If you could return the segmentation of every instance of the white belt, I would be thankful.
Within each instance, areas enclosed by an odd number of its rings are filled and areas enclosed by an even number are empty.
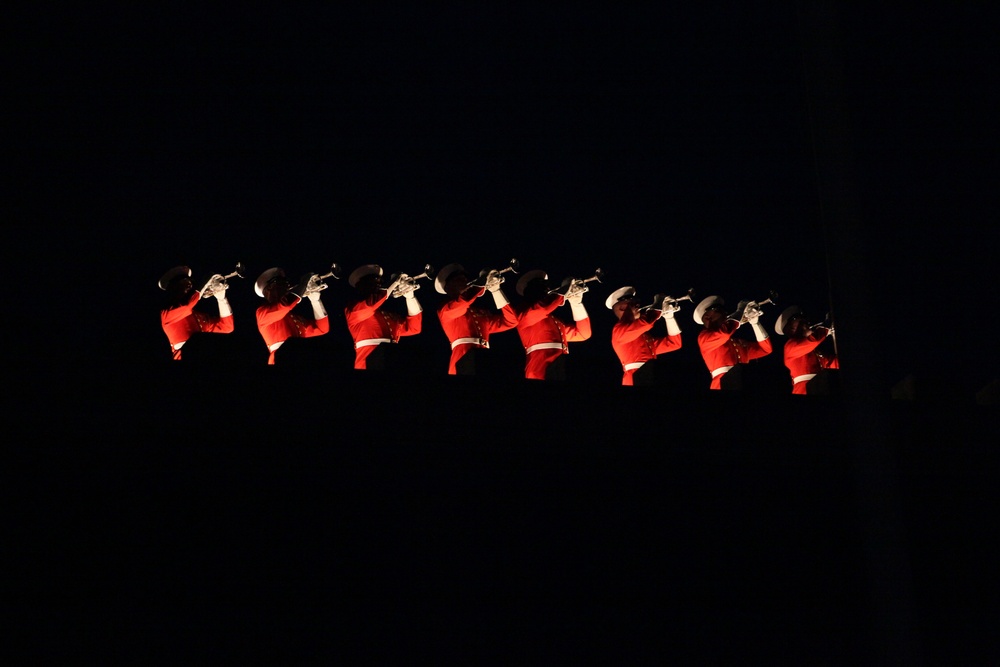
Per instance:
[[[176,350],[180,350],[184,345],[186,341],[182,341],[180,342],[172,345],[172,349]]]
[[[385,343],[392,343],[391,339],[383,338],[374,338],[370,339],[365,339],[355,342],[355,349],[371,346],[376,346]]]
[[[459,338],[451,342],[451,348],[454,349],[460,345],[471,344],[480,346],[488,349],[488,342],[484,339],[472,337],[466,337],[462,338]]]
[[[625,364],[622,368],[626,371],[635,370],[643,366],[646,362],[632,362],[634,363]]]
[[[713,378],[717,377],[731,370],[735,366],[724,366],[713,370],[711,374]]]
[[[533,352],[538,350],[549,349],[563,349],[563,344],[555,342],[550,342],[546,343],[542,343],[536,344],[526,348],[526,354],[529,354]]]
[[[797,384],[801,382],[805,382],[812,379],[817,375],[814,373],[812,374],[808,374],[797,376],[793,378],[793,384]]]
[[[268,346],[269,351],[273,352],[280,348],[285,341],[280,341],[275,343]]]

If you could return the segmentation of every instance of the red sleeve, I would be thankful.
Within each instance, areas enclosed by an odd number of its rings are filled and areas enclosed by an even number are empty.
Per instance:
[[[590,317],[576,321],[571,325],[565,325],[566,342],[581,342],[587,340],[592,336]]]
[[[384,304],[388,297],[388,292],[385,290],[379,290],[364,299],[357,302],[347,309],[348,316],[353,315],[360,319],[366,319],[373,316],[379,308]]]
[[[612,345],[631,342],[637,339],[644,333],[652,328],[653,324],[645,321],[641,318],[628,323],[623,323],[620,319],[614,326],[612,332]]]
[[[481,288],[478,292],[472,292],[468,290],[462,293],[456,298],[449,301],[442,305],[438,311],[438,315],[442,322],[459,319],[465,316],[473,301],[485,292],[485,288]]]
[[[746,356],[746,360],[748,361],[766,356],[770,354],[772,350],[771,339],[769,337],[762,341],[740,341]]]
[[[420,334],[422,327],[422,312],[415,315],[410,315],[405,318],[402,318],[393,314],[392,321],[395,329],[394,336],[406,336]]]
[[[786,359],[792,359],[804,356],[816,349],[826,336],[825,334],[815,339],[806,338],[802,339],[790,339],[785,342],[783,354]]]
[[[298,296],[291,304],[280,303],[270,304],[258,309],[257,314],[257,322],[259,327],[273,324],[282,320],[301,300]]]
[[[489,333],[495,333],[509,330],[517,326],[519,317],[512,306],[508,303],[499,312],[489,315],[487,319]]]
[[[682,344],[682,339],[680,334],[676,334],[674,335],[668,335],[662,338],[657,339],[654,351],[657,354],[664,354],[681,348]]]
[[[170,325],[180,321],[188,317],[192,314],[194,307],[200,299],[200,291],[193,291],[191,297],[187,303],[174,307],[168,309],[161,312],[161,321],[164,326]]]
[[[328,333],[330,329],[329,321],[330,317],[325,317],[318,320],[300,318],[301,331],[304,338],[322,335]]]
[[[216,316],[206,317],[201,324],[201,331],[212,333],[231,333],[234,329],[234,317],[231,315],[224,317],[220,317]]]
[[[537,324],[544,319],[557,308],[564,303],[565,299],[562,295],[553,295],[547,304],[543,299],[532,306],[520,315],[520,325],[524,327],[529,327]]]
[[[719,330],[715,331],[702,330],[699,334],[698,340],[700,348],[702,352],[706,352],[714,350],[726,344],[738,328],[740,324],[734,320],[727,320]]]

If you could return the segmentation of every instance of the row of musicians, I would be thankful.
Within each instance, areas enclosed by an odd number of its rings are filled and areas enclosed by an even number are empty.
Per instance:
[[[560,379],[569,344],[590,339],[590,317],[583,303],[586,281],[573,281],[553,290],[546,273],[538,270],[523,273],[515,286],[525,305],[516,311],[503,293],[503,271],[489,271],[472,280],[460,264],[449,264],[434,277],[435,291],[447,297],[436,312],[452,349],[447,373],[454,375],[475,374],[475,355],[489,349],[490,335],[516,328],[526,351],[525,378],[541,380]],[[422,331],[422,307],[416,296],[417,282],[405,275],[384,286],[382,267],[371,263],[354,270],[347,281],[357,292],[344,312],[354,343],[356,369],[369,369],[379,365],[381,347]],[[676,317],[682,300],[659,295],[652,304],[643,307],[631,286],[616,289],[604,303],[618,318],[612,332],[612,345],[622,365],[622,385],[646,384],[651,381],[651,360],[682,347],[681,330]],[[711,296],[701,300],[694,309],[694,321],[703,327],[698,336],[699,349],[711,376],[711,389],[735,388],[733,368],[772,353],[770,337],[760,320],[762,312],[755,302],[741,302],[736,312],[728,312],[721,297]],[[255,282],[255,291],[265,302],[256,312],[257,327],[269,351],[268,364],[274,364],[278,350],[290,338],[319,336],[329,332],[329,317],[322,301],[323,277],[309,274],[294,286],[280,267],[264,271]],[[161,322],[175,360],[180,360],[183,344],[196,332],[227,333],[233,331],[233,314],[225,294],[228,286],[224,276],[216,275],[200,290],[193,289],[190,267],[180,266],[170,270],[158,281],[170,301],[161,312]],[[833,327],[810,324],[801,310],[794,306],[785,309],[776,321],[775,331],[787,336],[783,360],[790,373],[793,394],[809,394],[809,383],[824,369],[838,369],[837,355],[817,349],[833,334]],[[200,299],[215,297],[220,312],[217,317],[195,308]],[[384,307],[391,296],[405,298],[406,316]],[[304,299],[312,306],[312,318],[293,311]],[[573,323],[555,316],[556,309],[569,304]],[[753,340],[733,336],[745,323],[753,330]],[[489,292],[495,308],[484,308],[474,304]],[[654,325],[661,319],[666,324],[664,333],[654,332]]]

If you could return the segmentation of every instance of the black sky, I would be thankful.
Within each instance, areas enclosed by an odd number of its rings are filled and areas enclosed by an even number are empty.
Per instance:
[[[825,154],[817,141],[817,100],[806,62],[811,43],[833,39],[843,71],[844,127],[838,129],[854,159],[849,174],[863,231],[856,240],[871,276],[869,298],[890,312],[880,327],[916,329],[882,347],[893,378],[932,348],[936,363],[974,363],[954,342],[955,313],[985,302],[980,286],[991,282],[992,244],[984,215],[996,170],[974,168],[994,134],[979,129],[989,104],[986,17],[973,7],[943,12],[840,8],[829,25],[804,27],[795,8],[730,3],[709,8],[498,5],[420,7],[371,3],[244,10],[173,7],[39,13],[15,40],[28,148],[23,155],[29,180],[20,230],[45,230],[44,242],[30,244],[55,265],[96,272],[114,289],[113,308],[122,324],[110,332],[144,351],[157,349],[163,335],[145,314],[160,307],[155,279],[171,265],[189,263],[198,277],[245,262],[253,275],[274,264],[297,274],[337,262],[348,268],[375,261],[396,272],[459,261],[474,269],[503,264],[510,256],[559,278],[604,268],[610,276],[589,303],[599,318],[604,294],[626,283],[653,292],[720,294],[732,301],[763,296],[771,289],[822,316],[838,286],[823,233],[838,233],[818,180]],[[238,284],[237,315],[248,319],[256,302],[248,284]],[[939,323],[920,328],[928,310]]]

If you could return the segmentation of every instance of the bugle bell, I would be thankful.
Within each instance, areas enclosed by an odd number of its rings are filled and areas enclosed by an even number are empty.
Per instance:
[[[403,297],[421,287],[417,282],[420,279],[429,279],[433,277],[434,267],[429,264],[425,264],[423,268],[423,272],[417,275],[413,276],[403,273],[393,275],[391,284],[386,289],[393,298]]]
[[[678,297],[674,297],[661,293],[654,295],[652,303],[639,309],[643,312],[650,310],[663,310],[668,306],[678,306],[673,310],[679,310],[678,303],[682,301],[693,301],[695,297],[695,290],[691,288],[682,296]]]
[[[572,277],[568,277],[564,279],[559,287],[549,290],[548,294],[560,294],[567,298],[573,297],[587,292],[589,288],[587,284],[595,281],[600,282],[605,275],[605,273],[601,268],[597,268],[593,276],[585,279],[576,279]]]
[[[768,304],[775,305],[778,297],[777,293],[771,289],[767,298],[759,301],[742,301],[739,303],[736,311],[727,317],[738,321],[742,324],[748,321],[747,311],[760,311],[760,307]]]
[[[309,275],[304,288],[300,296],[304,298],[309,294],[321,291],[327,289],[328,285],[324,281],[328,278],[340,279],[342,272],[342,268],[336,263],[332,263],[328,272],[321,275],[313,273]]]
[[[214,296],[217,291],[228,289],[228,279],[235,277],[245,278],[246,267],[241,262],[237,262],[234,271],[225,275],[215,274],[211,277],[201,291],[201,298],[208,298]]]
[[[488,284],[491,277],[496,277],[500,283],[504,282],[504,274],[509,272],[516,274],[520,267],[519,260],[512,258],[509,262],[507,267],[499,270],[493,270],[485,269],[481,270],[479,276],[475,279],[467,283],[467,286],[485,287]]]

